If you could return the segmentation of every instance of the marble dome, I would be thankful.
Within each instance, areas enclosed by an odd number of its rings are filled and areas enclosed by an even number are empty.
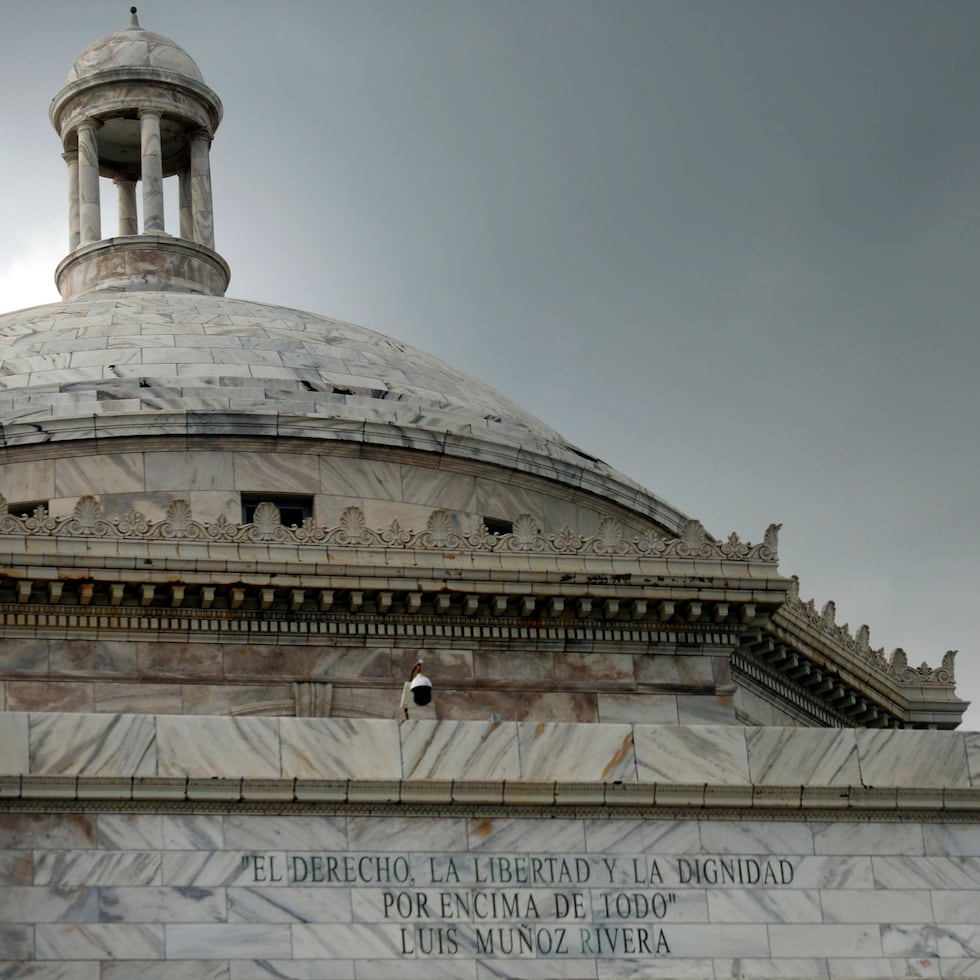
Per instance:
[[[599,459],[576,448],[550,427],[489,386],[408,345],[362,327],[308,312],[228,298],[169,291],[96,292],[67,302],[26,309],[0,317],[0,444],[7,449],[70,440],[173,436],[274,437],[352,443],[441,455],[530,474],[575,490],[583,490],[676,532],[686,517]]]
[[[153,69],[167,71],[187,77],[203,83],[203,77],[195,61],[174,41],[160,34],[144,29],[137,24],[105,36],[86,48],[76,60],[66,78],[68,84],[115,69]]]

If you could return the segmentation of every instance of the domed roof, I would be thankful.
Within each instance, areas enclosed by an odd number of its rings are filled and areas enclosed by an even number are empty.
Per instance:
[[[143,29],[136,23],[124,29],[105,36],[86,48],[75,62],[66,79],[68,84],[109,70],[123,68],[147,68],[169,71],[203,82],[203,76],[193,59],[174,41],[160,34]]]
[[[539,475],[610,499],[677,531],[685,516],[607,465],[570,445],[560,434],[487,385],[410,346],[358,326],[303,311],[219,297],[175,292],[144,291],[100,293],[0,316],[0,442],[4,447],[66,440],[151,435],[234,435],[295,437],[358,442],[448,454]]]

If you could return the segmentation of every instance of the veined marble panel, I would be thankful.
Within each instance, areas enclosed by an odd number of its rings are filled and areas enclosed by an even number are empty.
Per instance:
[[[422,817],[391,817],[384,822],[368,817],[352,817],[348,818],[349,850],[358,852],[371,851],[418,851],[440,853],[467,850],[467,824],[463,819],[447,819],[435,821]]]
[[[0,713],[0,774],[10,774],[29,772],[28,723],[28,715],[24,713]]]
[[[863,785],[870,787],[912,786],[918,787],[969,786],[969,776],[965,743],[961,733],[893,730],[857,730],[855,734],[859,755]]]
[[[980,857],[980,823],[970,824],[936,823],[931,822],[923,824],[923,835],[926,855],[959,855]]]
[[[30,718],[31,772],[53,775],[122,776],[156,776],[156,754],[154,750],[154,720],[151,716],[127,715],[84,715],[32,714]]]
[[[647,726],[635,725],[637,765],[640,781],[689,784],[708,783],[724,785],[748,785],[749,777],[745,730],[738,727]]]
[[[29,851],[0,851],[0,886],[6,887],[26,885],[30,885],[33,881],[33,854]]]
[[[905,922],[926,922],[931,920],[933,914],[931,892],[926,890],[906,890],[891,889],[887,891],[837,890],[831,894],[824,893],[823,910],[824,922],[843,924]]]
[[[327,961],[307,960],[235,960],[230,962],[230,980],[322,980],[325,976],[333,980],[355,980],[354,963],[350,960],[331,960]]]
[[[726,821],[706,821],[701,822],[701,841],[704,852],[709,854],[806,855],[815,853],[810,827],[805,824],[785,822],[772,822],[760,820]]]
[[[289,958],[293,952],[289,925],[279,924],[272,925],[207,923],[209,924],[169,924],[165,926],[168,958],[185,959]]]
[[[401,762],[406,779],[465,779],[469,781],[512,780],[520,778],[521,772],[518,744],[518,726],[512,723],[487,722],[483,723],[417,720],[403,722],[397,730],[401,739]]]
[[[155,885],[161,883],[161,859],[158,851],[69,851],[47,850],[35,854],[34,865],[34,881],[36,885],[56,885],[64,887],[115,885]]]
[[[795,861],[794,885],[801,888],[834,890],[843,889],[871,889],[876,887],[871,857],[846,857],[804,856]]]
[[[198,887],[103,887],[98,889],[100,918],[107,922],[154,923],[198,923],[226,921],[229,916],[224,889],[209,889]]]
[[[205,815],[165,814],[161,816],[162,824],[162,848],[173,850],[219,850],[223,847],[224,837],[224,817],[220,815]]]
[[[524,723],[517,726],[522,778],[529,781],[539,780],[577,782],[591,780],[607,782],[620,781],[634,784],[637,780],[637,768],[633,739],[633,729],[626,725],[579,725],[572,723]]]
[[[161,872],[162,884],[175,887],[189,887],[212,888],[239,884],[244,886],[251,883],[252,877],[244,851],[163,851],[162,856],[162,867]],[[285,852],[273,852],[280,867],[286,864]]]
[[[258,717],[240,718],[217,718],[205,716],[160,717],[156,718],[157,732],[158,775],[205,777],[233,774],[257,778],[275,778],[281,776],[278,719]]]
[[[350,923],[346,924],[297,924],[290,927],[292,932],[293,956],[299,959],[342,959],[356,949],[359,959],[390,958],[396,961],[402,954],[400,927],[393,925],[366,925]]]
[[[806,978],[806,980],[817,980],[828,977],[827,960],[822,958],[766,959],[748,959],[731,960],[714,959],[715,977],[739,980],[746,978],[772,978],[772,980],[789,980],[789,978]]]
[[[756,785],[809,786],[825,785],[842,786],[862,785],[854,730],[801,728],[797,729],[757,727],[746,730],[750,779]]]
[[[139,493],[145,490],[143,453],[116,453],[96,456],[75,455],[60,457],[55,460],[55,497],[84,496],[90,494],[129,493]]]
[[[99,922],[98,890],[86,888],[7,886],[0,889],[0,923]]]
[[[139,850],[158,849],[163,846],[162,823],[164,818],[158,814],[129,813],[125,814],[101,814],[97,817],[98,835],[98,846],[105,850]]]
[[[96,818],[90,815],[72,814],[0,813],[0,848],[5,850],[60,849],[75,849],[94,848],[97,842],[96,827]]]
[[[104,980],[105,974],[100,972],[100,963],[96,961],[85,962],[77,961],[69,963],[47,962],[15,962],[7,960],[0,960],[0,975],[6,980]],[[14,955],[18,952],[11,944],[5,944],[2,930],[0,930],[0,948],[5,956]]]
[[[279,723],[282,742],[282,775],[287,778],[352,779],[384,780],[401,778],[402,770],[398,723],[394,721],[370,719],[347,720],[339,719],[304,719],[282,718]]]
[[[770,952],[773,957],[822,957],[833,951],[846,951],[847,956],[858,957],[883,956],[881,931],[878,925],[828,925],[812,924],[800,925],[769,925]]]
[[[813,841],[815,854],[892,855],[921,855],[925,853],[921,826],[917,824],[866,822],[813,823]]]
[[[226,848],[245,850],[303,850],[324,851],[347,850],[347,822],[345,817],[318,815],[292,815],[286,816],[229,814],[224,817],[224,844]]]
[[[889,980],[894,977],[914,977],[933,978],[949,975],[942,972],[943,966],[938,960],[926,957],[911,959],[885,958],[850,959],[846,958],[828,960],[829,976],[834,980],[881,980],[885,978]],[[979,975],[974,972],[971,976]]]
[[[940,890],[976,890],[980,885],[980,859],[964,857],[872,857],[874,888],[903,889],[912,881],[918,887]]]
[[[320,491],[318,458],[302,454],[274,453],[253,453],[241,452],[234,455],[234,486],[237,490],[257,493],[268,490],[272,494],[292,493],[313,494]]]
[[[146,452],[145,457],[145,489],[149,491],[170,491],[181,495],[192,490],[209,491],[234,489],[233,454],[226,452],[210,452],[197,450],[193,452]]]
[[[737,889],[712,889],[707,892],[708,921],[720,923],[818,923],[822,921],[821,898],[817,890],[793,889]]]
[[[332,886],[328,888],[294,886],[289,888],[237,887],[227,888],[227,922],[232,923],[271,923],[348,922],[352,921],[352,902],[351,889]],[[358,892],[367,891],[377,892],[377,889],[359,889]]]
[[[90,924],[39,924],[35,930],[36,954],[38,959],[79,960],[95,960],[110,959],[125,960],[164,959],[164,926],[147,924],[94,923]]]
[[[200,960],[173,960],[171,961],[128,961],[119,963],[103,962],[100,980],[232,980],[228,961]]]
[[[357,980],[478,980],[478,965],[476,961],[440,960],[426,959],[422,960],[401,962],[386,960],[357,962]],[[565,974],[553,972],[549,976],[559,978]]]
[[[581,821],[570,819],[539,820],[515,818],[488,818],[473,819],[468,822],[469,850],[476,852],[563,853],[581,853],[585,851],[585,829]]]

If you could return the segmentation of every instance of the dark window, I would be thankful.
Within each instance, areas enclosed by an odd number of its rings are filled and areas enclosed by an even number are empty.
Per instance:
[[[506,520],[488,517],[484,517],[483,522],[487,531],[492,534],[504,535],[513,533],[513,523]]]
[[[242,521],[244,525],[254,523],[255,512],[258,505],[264,502],[269,502],[275,505],[279,510],[281,523],[287,527],[294,525],[302,525],[304,520],[313,516],[313,497],[309,495],[297,495],[259,493],[242,493],[241,497],[242,505]]]
[[[38,507],[48,508],[48,500],[36,500],[34,501],[26,501],[12,502],[8,504],[8,513],[12,516],[20,518],[32,517]]]

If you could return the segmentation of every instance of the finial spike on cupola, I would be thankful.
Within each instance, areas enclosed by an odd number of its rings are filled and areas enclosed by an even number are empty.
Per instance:
[[[132,6],[130,9],[130,28],[140,28],[140,25],[138,17],[138,10],[136,6]]]

